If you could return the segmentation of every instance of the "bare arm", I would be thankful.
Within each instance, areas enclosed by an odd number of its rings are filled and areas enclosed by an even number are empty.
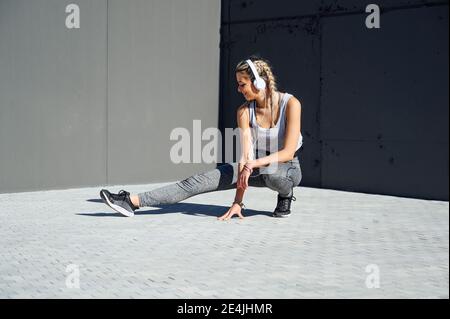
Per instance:
[[[243,200],[245,188],[239,186],[240,175],[244,168],[245,163],[253,158],[253,154],[251,151],[251,133],[249,127],[249,120],[248,109],[246,104],[245,104],[238,108],[237,115],[237,120],[239,129],[239,133],[241,144],[241,157],[239,161],[238,168],[238,182],[235,196],[234,201],[240,204]],[[220,220],[228,220],[235,215],[239,215],[239,218],[244,218],[241,212],[241,206],[235,203],[228,209],[228,210],[225,214],[218,218]]]
[[[238,108],[237,113],[237,122],[239,130],[239,134],[241,143],[241,156],[239,162],[239,175],[242,171],[244,166],[248,161],[253,160],[252,141],[251,132],[249,124],[249,113],[248,109],[247,104],[244,104]],[[245,191],[245,189],[237,187],[235,198],[235,201],[242,202]]]

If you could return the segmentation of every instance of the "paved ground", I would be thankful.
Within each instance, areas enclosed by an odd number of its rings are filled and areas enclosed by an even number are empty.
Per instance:
[[[144,209],[133,218],[120,217],[99,201],[98,192],[102,186],[93,188],[10,194],[0,194],[0,298],[449,298],[449,203],[297,187],[292,216],[288,220],[268,217],[276,204],[276,193],[268,189],[251,188],[246,195],[246,219],[221,222],[215,218],[226,211],[234,196],[234,190],[198,195],[176,205]],[[124,188],[135,193],[165,184],[108,187],[115,192]]]

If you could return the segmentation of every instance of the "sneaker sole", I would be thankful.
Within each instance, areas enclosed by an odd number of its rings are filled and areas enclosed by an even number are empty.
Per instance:
[[[107,205],[116,211],[123,215],[127,217],[133,217],[135,213],[131,213],[127,210],[121,207],[110,202],[108,198],[104,193],[102,190],[100,193],[102,198]]]
[[[279,218],[287,218],[292,214],[283,215],[273,214],[272,217]]]

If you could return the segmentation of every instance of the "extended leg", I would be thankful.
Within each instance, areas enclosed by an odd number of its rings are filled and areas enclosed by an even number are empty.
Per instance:
[[[132,197],[134,200],[138,200],[139,207],[148,206],[153,206],[163,204],[172,204],[177,203],[195,195],[215,191],[230,189],[235,186],[237,179],[237,163],[228,163],[206,172],[196,174],[178,182],[168,185],[146,192],[140,193]]]

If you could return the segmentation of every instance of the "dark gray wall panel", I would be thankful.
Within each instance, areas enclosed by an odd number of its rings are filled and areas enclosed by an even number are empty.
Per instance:
[[[106,130],[105,126],[106,98],[106,0],[77,0],[81,13],[81,28],[68,30],[65,25],[66,16],[65,8],[68,3],[57,0],[26,1],[22,0],[0,0],[0,192],[9,192],[103,184],[106,179]]]
[[[321,104],[322,136],[325,144],[332,145],[335,152],[342,154],[341,161],[335,158],[328,147],[324,145],[324,164],[323,181],[324,186],[332,188],[360,190],[368,189],[372,192],[412,196],[423,196],[429,198],[448,199],[448,6],[411,9],[388,12],[382,15],[382,27],[378,31],[364,28],[362,16],[358,15],[325,18],[323,24],[322,66],[323,82]],[[415,175],[425,185],[418,188]],[[355,146],[353,154],[350,149]]]
[[[281,22],[253,23],[229,26],[224,34],[223,45],[226,51],[227,67],[224,85],[224,95],[222,103],[222,119],[224,127],[237,127],[236,118],[236,109],[244,102],[244,98],[237,90],[237,85],[234,70],[238,62],[252,54],[257,53],[271,61],[275,75],[278,80],[279,89],[283,92],[289,92],[298,98],[302,104],[302,131],[304,138],[304,149],[301,162],[304,174],[303,185],[318,186],[320,171],[320,150],[318,126],[316,122],[318,117],[319,89],[320,82],[318,69],[320,61],[319,26],[315,19],[305,19],[301,21],[293,21],[289,20]]]
[[[448,167],[449,162],[448,151],[443,154],[442,149],[448,149],[448,144],[423,142],[393,141],[386,141],[382,143],[375,141],[363,141],[333,140],[324,143],[323,158],[323,187],[351,191],[430,199],[448,199]]]
[[[304,178],[302,185],[425,198],[448,200],[448,1],[416,0],[382,0],[375,2],[381,9],[381,30],[368,30],[365,26],[367,3],[355,0],[289,1],[268,1],[224,0],[222,6],[222,60],[221,127],[236,125],[235,109],[243,101],[237,92],[233,69],[237,61],[252,53],[258,53],[272,60],[281,82],[295,86],[287,89],[299,97],[303,104],[303,121],[302,131],[305,137],[305,148],[302,155]],[[286,30],[293,43],[291,50],[282,51],[279,44],[286,39]],[[297,36],[305,32],[313,37]],[[300,82],[294,77],[300,74]],[[301,83],[297,89],[295,83]]]
[[[366,7],[370,4],[377,4],[383,12],[385,10],[398,9],[396,8],[403,9],[409,7],[423,7],[430,6],[438,4],[448,4],[448,0],[382,0],[372,1],[350,0],[321,0],[321,12],[326,15],[327,14],[336,14],[349,13],[354,12],[361,11],[365,12]]]
[[[448,0],[381,0],[369,2],[358,0],[325,0],[303,1],[281,0],[274,1],[272,0],[224,0],[224,6],[225,10],[222,11],[222,23],[237,23],[248,22],[254,20],[281,19],[292,17],[314,16],[319,14],[324,16],[336,14],[341,14],[357,12],[365,12],[367,5],[373,3],[378,5],[382,10],[386,10],[408,6],[418,6],[448,3]]]
[[[252,20],[273,19],[273,18],[299,16],[315,14],[321,6],[321,1],[303,1],[281,0],[274,1],[266,0],[227,0],[225,1],[228,11],[223,11],[223,23]]]
[[[187,128],[192,133],[193,119],[202,120],[202,129],[209,127],[218,127],[218,95],[220,24],[220,2],[207,0],[138,1],[109,0],[108,59],[108,100],[109,108],[108,121],[109,125],[108,144],[108,184],[143,183],[176,180],[202,170],[213,168],[215,164],[172,164],[170,157],[170,149],[176,142],[169,139],[171,131],[177,127]]]

